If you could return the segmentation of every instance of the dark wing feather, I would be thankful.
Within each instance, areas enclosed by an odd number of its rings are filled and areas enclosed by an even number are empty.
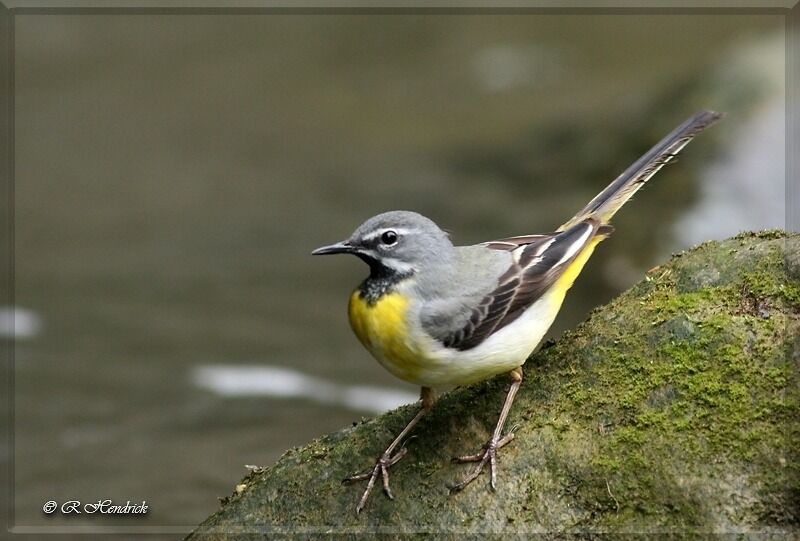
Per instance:
[[[495,289],[484,297],[472,311],[468,322],[461,328],[453,332],[442,340],[445,346],[461,350],[468,350],[478,345],[494,333],[516,320],[524,311],[543,295],[595,235],[610,233],[610,228],[592,219],[587,219],[559,233],[518,237],[485,243],[487,247],[500,250],[508,250],[514,252],[514,260],[508,271],[501,276]],[[515,248],[508,248],[513,243]]]

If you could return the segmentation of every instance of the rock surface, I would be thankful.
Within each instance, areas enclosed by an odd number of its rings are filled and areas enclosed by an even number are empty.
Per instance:
[[[298,533],[305,534],[377,532],[399,535],[415,532],[447,533],[727,532],[798,533],[800,491],[798,371],[800,360],[800,236],[769,231],[701,245],[650,271],[643,281],[604,307],[595,310],[587,321],[526,361],[524,382],[506,426],[516,428],[516,439],[499,453],[498,492],[490,491],[486,473],[461,493],[450,496],[447,486],[460,479],[470,466],[449,463],[452,456],[478,451],[496,420],[508,382],[502,377],[443,395],[407,444],[408,455],[391,470],[393,501],[376,488],[360,516],[353,511],[365,485],[343,486],[340,479],[368,467],[417,410],[412,404],[288,451],[276,464],[245,476],[219,511],[204,521],[189,538],[228,539],[243,533]]]

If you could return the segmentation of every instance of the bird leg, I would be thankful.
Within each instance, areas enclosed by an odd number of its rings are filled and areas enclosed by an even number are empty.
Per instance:
[[[389,499],[394,499],[389,486],[389,476],[388,469],[403,458],[407,452],[407,448],[402,448],[393,455],[393,453],[424,415],[430,411],[433,405],[433,394],[431,389],[427,387],[421,387],[421,408],[414,417],[391,443],[377,460],[375,466],[362,473],[344,479],[342,483],[350,483],[358,481],[368,480],[367,486],[356,508],[356,514],[360,513],[365,506],[368,498],[379,476],[381,477],[383,490]]]
[[[512,382],[506,397],[497,423],[491,438],[483,447],[482,451],[473,455],[467,455],[454,458],[454,462],[460,463],[477,462],[477,466],[459,483],[450,488],[451,494],[462,490],[480,475],[484,467],[488,462],[490,473],[490,485],[492,490],[496,490],[496,459],[497,451],[514,439],[513,431],[501,437],[502,430],[516,394],[522,382],[522,368],[519,367],[509,372]]]

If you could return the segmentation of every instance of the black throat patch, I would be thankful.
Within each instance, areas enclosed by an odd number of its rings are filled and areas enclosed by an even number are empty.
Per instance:
[[[380,298],[394,290],[395,285],[413,275],[413,271],[402,272],[386,266],[375,260],[365,257],[361,258],[370,265],[370,274],[360,285],[358,289],[360,298],[366,301],[368,305],[374,306]]]

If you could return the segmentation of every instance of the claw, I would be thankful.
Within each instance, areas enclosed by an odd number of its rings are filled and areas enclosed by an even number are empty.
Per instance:
[[[381,465],[381,470],[383,490],[386,495],[389,499],[394,499],[389,484],[389,478],[388,471],[387,467]]]
[[[451,461],[455,463],[463,463],[480,462],[483,458],[483,452],[472,455],[465,455],[451,458]]]
[[[492,439],[484,446],[482,451],[473,455],[466,455],[458,457],[454,457],[451,461],[459,463],[478,463],[476,467],[460,482],[450,488],[450,494],[459,492],[478,477],[488,463],[490,474],[490,486],[493,491],[496,490],[497,482],[497,477],[496,473],[497,469],[497,451],[506,445],[514,439],[514,433],[510,432],[500,439]]]
[[[450,494],[453,494],[462,490],[470,483],[477,478],[480,473],[482,469],[482,465],[477,467],[459,483],[450,487]]]
[[[389,468],[401,460],[408,452],[406,447],[402,446],[396,453],[392,454],[395,449],[403,442],[413,428],[430,409],[433,402],[431,389],[423,387],[421,393],[422,407],[378,459],[373,467],[363,473],[357,474],[343,480],[343,483],[351,483],[357,481],[369,480],[367,486],[355,508],[358,515],[364,508],[379,475],[380,475],[383,491],[389,499],[394,499],[389,483]]]
[[[342,480],[342,484],[350,484],[358,481],[362,481],[368,479],[372,476],[372,470],[366,470],[365,472],[348,477]]]
[[[489,464],[490,468],[490,485],[492,490],[495,491],[496,489],[496,453],[490,453],[490,460]]]
[[[512,431],[507,434],[497,442],[496,449],[499,449],[503,447],[509,443],[514,439],[515,435],[514,430],[517,428],[515,427]]]
[[[409,450],[405,447],[404,447],[399,451],[392,457],[387,465],[387,468],[395,464],[401,460],[403,458],[404,458],[408,451]]]
[[[360,514],[365,506],[368,497],[374,485],[377,475],[379,465],[375,465],[377,466],[373,469],[371,476],[370,474],[368,485],[358,503],[356,509],[356,514]]]
[[[407,452],[407,448],[403,448],[392,456],[385,454],[380,457],[376,462],[373,468],[364,472],[345,478],[342,482],[346,484],[352,483],[358,481],[369,480],[367,486],[358,503],[356,509],[358,515],[364,508],[379,475],[380,474],[383,491],[389,499],[394,499],[389,482],[389,467],[395,464],[403,458]]]
[[[507,394],[498,420],[491,438],[479,453],[472,455],[467,455],[454,458],[453,461],[461,463],[470,462],[476,462],[478,466],[459,483],[450,488],[450,494],[463,490],[470,483],[478,477],[488,462],[490,473],[490,485],[492,490],[496,490],[496,457],[497,451],[513,440],[515,427],[501,439],[501,433],[515,396],[522,382],[522,372],[520,367],[510,372],[512,383]]]

